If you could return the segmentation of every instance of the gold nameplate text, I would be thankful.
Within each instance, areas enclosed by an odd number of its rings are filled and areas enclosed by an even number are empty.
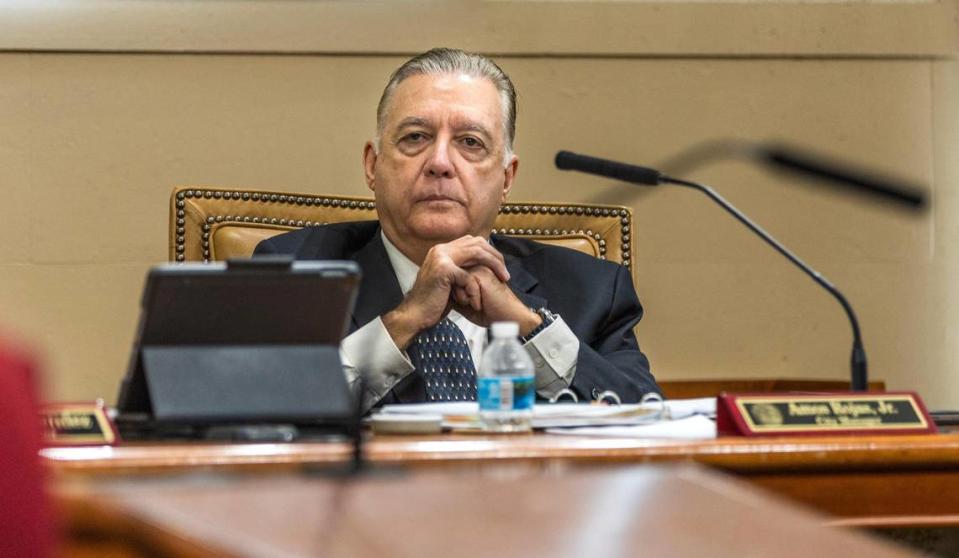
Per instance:
[[[721,433],[744,435],[776,435],[826,433],[909,433],[936,432],[935,428],[917,394],[906,392],[889,393],[771,394],[721,394],[717,411],[717,426]]]
[[[44,442],[49,445],[112,445],[116,443],[117,437],[115,428],[107,416],[105,408],[102,401],[88,403],[64,403],[44,405],[40,412],[42,422]]]

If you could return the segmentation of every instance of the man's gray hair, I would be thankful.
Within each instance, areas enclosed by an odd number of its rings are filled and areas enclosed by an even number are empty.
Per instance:
[[[377,109],[377,123],[376,146],[378,151],[385,123],[387,108],[398,85],[407,78],[418,75],[464,74],[473,77],[487,79],[494,84],[500,95],[503,107],[505,147],[504,164],[508,163],[512,153],[515,134],[516,108],[516,95],[514,87],[508,75],[491,59],[482,55],[449,48],[434,48],[409,60],[394,71],[382,94]]]

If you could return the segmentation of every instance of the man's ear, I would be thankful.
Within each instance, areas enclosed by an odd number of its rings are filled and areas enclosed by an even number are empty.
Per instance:
[[[510,192],[518,169],[519,161],[517,156],[511,154],[509,163],[506,166],[504,170],[504,182],[501,203],[505,202]]]
[[[366,182],[369,189],[375,192],[375,169],[378,155],[372,141],[367,141],[364,147],[363,156],[363,163]]]

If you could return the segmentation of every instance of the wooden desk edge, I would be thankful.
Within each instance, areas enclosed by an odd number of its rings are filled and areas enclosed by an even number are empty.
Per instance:
[[[748,439],[730,438],[697,442],[655,441],[618,438],[595,438],[541,435],[517,435],[500,437],[457,435],[371,438],[363,447],[367,460],[374,464],[440,465],[444,464],[554,461],[591,462],[641,462],[694,461],[734,473],[793,472],[843,469],[876,469],[897,470],[920,469],[959,469],[959,434],[933,435]],[[41,452],[48,466],[60,473],[86,473],[151,472],[198,467],[295,467],[346,463],[351,457],[351,447],[344,443],[224,445],[198,444],[134,444],[112,448],[48,448]]]

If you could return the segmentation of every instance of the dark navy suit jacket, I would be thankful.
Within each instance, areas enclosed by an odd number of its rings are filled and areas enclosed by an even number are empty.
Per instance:
[[[509,287],[530,308],[544,307],[561,316],[580,341],[576,371],[571,387],[581,400],[590,400],[601,391],[612,390],[619,394],[623,402],[637,402],[646,392],[660,391],[649,369],[648,360],[640,350],[633,331],[643,312],[627,268],[573,250],[506,236],[492,235],[492,245],[503,254],[510,276]],[[397,307],[404,297],[381,239],[378,221],[364,221],[305,228],[261,241],[254,254],[291,254],[301,260],[356,260],[363,273],[350,328],[351,332]],[[425,401],[425,381],[416,373],[408,375],[380,403]]]

